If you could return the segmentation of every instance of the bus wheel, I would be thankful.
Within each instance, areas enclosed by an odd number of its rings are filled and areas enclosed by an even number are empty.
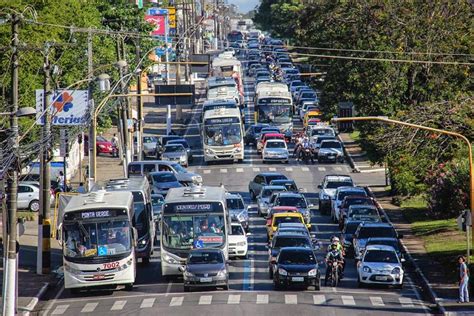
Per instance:
[[[243,159],[238,159],[238,163],[242,163],[243,161]]]
[[[70,291],[71,294],[74,295],[78,295],[80,293],[80,289],[76,288],[71,288]]]
[[[125,290],[128,291],[132,291],[134,286],[132,282],[131,284],[125,284]]]
[[[142,263],[145,264],[149,264],[150,260],[150,258],[148,257],[144,257],[146,258],[142,258]]]

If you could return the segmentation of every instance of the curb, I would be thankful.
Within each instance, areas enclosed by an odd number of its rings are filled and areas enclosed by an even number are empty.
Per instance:
[[[38,292],[31,300],[26,307],[18,306],[18,311],[20,312],[21,311],[23,316],[29,316],[31,311],[32,313],[40,300],[45,294],[49,288],[51,284],[45,282]]]
[[[400,241],[402,246],[408,260],[407,261],[415,268],[415,272],[421,280],[421,286],[424,292],[427,293],[429,299],[431,303],[435,305],[444,316],[446,311],[440,299],[436,294],[432,288],[428,280],[416,262],[413,258],[410,252],[401,239]],[[379,205],[380,209],[384,215],[388,223],[393,225],[389,217],[384,208]],[[366,189],[371,197],[375,196],[371,188],[367,185]]]
[[[348,161],[350,166],[351,166],[353,174],[354,173],[358,173],[362,172],[360,170],[355,163],[352,156],[349,152],[347,152],[344,141],[342,139],[338,133],[337,138],[341,143],[343,146],[343,151]]]

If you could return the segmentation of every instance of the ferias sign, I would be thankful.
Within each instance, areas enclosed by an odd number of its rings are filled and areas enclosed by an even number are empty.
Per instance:
[[[51,120],[52,125],[69,126],[86,124],[87,118],[89,99],[87,90],[56,90],[50,97],[51,106],[50,111],[52,119]],[[42,115],[44,107],[44,90],[36,90],[36,100],[37,120],[41,126],[44,124],[44,118]]]

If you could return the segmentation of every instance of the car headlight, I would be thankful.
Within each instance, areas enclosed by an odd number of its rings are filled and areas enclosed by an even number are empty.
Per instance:
[[[247,221],[248,219],[248,214],[244,211],[240,212],[237,216],[237,217],[239,220],[240,221]]]
[[[400,274],[401,273],[401,269],[398,267],[394,268],[391,272],[391,274]]]
[[[106,146],[101,144],[97,145],[101,148],[105,148]]]
[[[285,276],[289,275],[288,274],[287,271],[281,268],[279,268],[278,271],[279,274]]]
[[[317,274],[317,269],[313,269],[308,272],[308,276],[316,276]]]
[[[179,264],[179,261],[172,257],[166,254],[163,256],[163,260],[167,263],[172,264]]]
[[[190,278],[194,277],[194,274],[186,270],[184,273],[184,275],[186,278]]]
[[[372,272],[370,268],[371,267],[365,266],[364,266],[362,270],[364,271],[362,272],[371,273]]]
[[[237,246],[245,246],[247,243],[244,241],[240,242],[239,243],[238,241]]]
[[[191,178],[193,182],[197,183],[201,183],[202,181],[202,177],[198,175],[194,175],[196,176],[192,176]]]
[[[186,161],[187,157],[184,155],[180,157],[181,162],[182,161]]]
[[[226,277],[227,272],[225,268],[224,270],[219,271],[217,275],[219,277]]]

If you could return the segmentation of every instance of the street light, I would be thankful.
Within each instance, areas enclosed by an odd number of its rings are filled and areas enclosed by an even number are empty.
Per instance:
[[[471,229],[474,224],[474,170],[473,159],[472,146],[468,138],[463,135],[456,132],[448,131],[444,130],[406,122],[394,120],[389,118],[385,116],[370,116],[366,117],[355,117],[333,118],[332,121],[335,122],[360,121],[379,121],[387,123],[405,126],[417,129],[421,129],[437,133],[453,136],[459,138],[465,142],[468,148],[469,169],[470,179],[470,200],[471,222]],[[468,261],[470,261],[469,246],[468,248]],[[474,233],[472,237],[472,241],[474,244]]]

